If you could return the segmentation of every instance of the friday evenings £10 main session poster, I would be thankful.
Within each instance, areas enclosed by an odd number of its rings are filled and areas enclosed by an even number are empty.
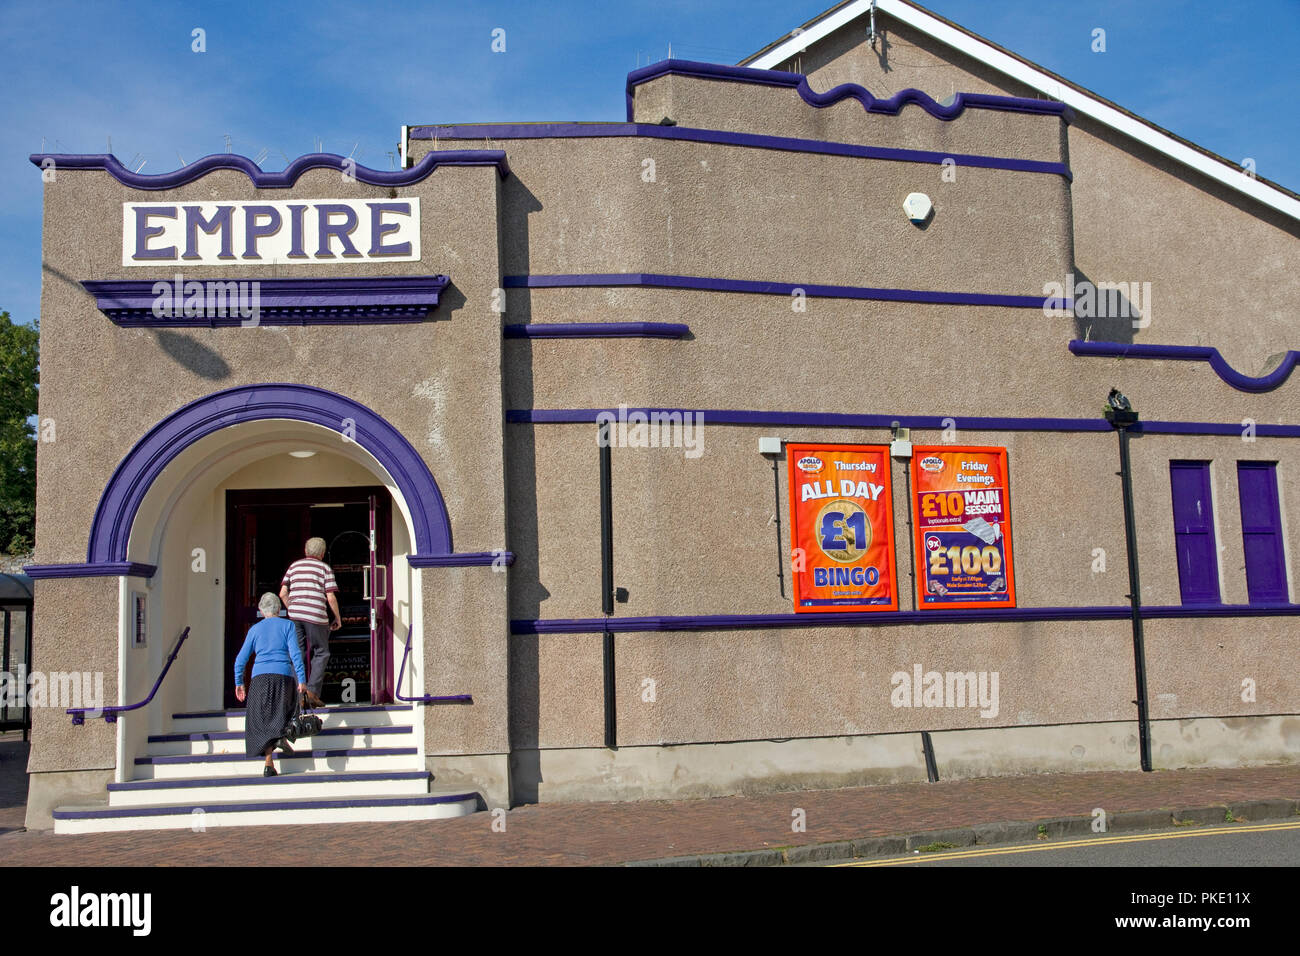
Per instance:
[[[1007,453],[1002,447],[935,446],[914,446],[911,463],[913,524],[915,528],[917,608],[1015,607]]]
[[[787,444],[789,499],[790,503],[794,605],[795,612],[832,612],[896,610],[899,604],[896,580],[889,450],[887,446]]]

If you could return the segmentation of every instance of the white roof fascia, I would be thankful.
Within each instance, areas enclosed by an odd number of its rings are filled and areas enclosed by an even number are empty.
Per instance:
[[[1158,151],[1195,170],[1293,218],[1300,220],[1300,200],[1285,194],[1239,169],[1209,157],[1160,131],[1070,86],[972,36],[957,30],[923,10],[901,0],[875,0],[877,10],[908,24],[1012,78]],[[806,47],[870,11],[872,0],[855,0],[803,31],[791,37],[747,65],[754,68],[769,69],[792,58]]]

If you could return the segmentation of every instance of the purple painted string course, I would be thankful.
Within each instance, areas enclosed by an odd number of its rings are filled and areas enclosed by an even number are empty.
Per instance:
[[[663,76],[673,75],[720,81],[793,88],[807,104],[816,108],[830,107],[847,98],[857,99],[866,112],[897,116],[905,105],[916,105],[940,120],[953,120],[968,108],[1058,116],[1068,122],[1073,116],[1069,107],[1059,101],[976,93],[956,93],[951,104],[941,104],[925,93],[915,89],[904,89],[885,99],[877,98],[859,84],[844,83],[821,94],[813,91],[805,74],[677,59],[670,59],[631,71],[628,75],[626,89],[627,120],[633,119],[634,91],[637,86]]]
[[[965,623],[1013,623],[1098,620],[1127,620],[1133,611],[1130,606],[971,608],[882,612],[669,616],[651,617],[511,620],[511,633],[517,635],[575,634],[741,630],[756,630],[842,626],[861,627]],[[1143,606],[1142,617],[1151,619],[1223,617],[1300,616],[1300,604],[1272,604],[1171,606]]]
[[[1226,362],[1217,348],[1210,347],[1149,344],[1130,344],[1073,340],[1069,344],[1070,351],[1078,356],[1193,361],[1207,361],[1215,373],[1227,384],[1240,391],[1258,393],[1274,390],[1286,382],[1300,359],[1300,351],[1290,350],[1286,352],[1277,368],[1264,376],[1252,377],[1236,371]]]
[[[571,123],[506,124],[464,124],[413,128],[408,135],[413,140],[547,139],[637,137],[856,158],[940,165],[947,163],[961,167],[998,169],[1022,172],[1061,175],[1071,182],[1072,174],[1067,164],[1052,161],[879,146],[708,129],[640,123]]]
[[[1071,300],[1044,296],[901,289],[801,283],[648,273],[509,275],[503,277],[503,288],[532,288],[645,287],[788,296],[798,292],[812,298],[834,298],[912,302],[931,304],[993,306],[1018,308],[1068,310],[1073,308]]]
[[[651,338],[680,339],[690,335],[688,325],[677,323],[641,322],[611,322],[607,323],[541,323],[504,325],[503,337],[509,339],[553,338]]]
[[[651,408],[620,408],[557,409],[509,409],[506,413],[506,422],[516,424],[563,424],[596,423],[602,417],[636,414],[651,415],[692,415],[709,424],[835,428],[889,428],[894,424],[918,430],[941,430],[954,421],[963,429],[981,431],[1041,431],[1110,433],[1114,428],[1104,419],[970,417],[770,411],[733,409]],[[1241,426],[1237,423],[1173,422],[1152,420],[1139,422],[1129,430],[1137,434],[1241,435]],[[1300,438],[1300,426],[1256,424],[1256,434],[1265,437]]]
[[[230,170],[244,173],[257,188],[292,188],[305,171],[321,168],[348,172],[358,182],[369,185],[397,187],[412,185],[421,181],[441,166],[495,166],[502,179],[510,174],[504,150],[432,151],[411,167],[405,170],[383,171],[361,166],[340,155],[324,153],[308,154],[295,159],[281,172],[265,172],[250,158],[233,154],[213,154],[169,172],[158,174],[141,174],[130,170],[111,154],[33,154],[28,158],[37,167],[54,169],[56,175],[61,170],[103,170],[125,186],[145,191],[171,189],[191,183],[215,171]]]

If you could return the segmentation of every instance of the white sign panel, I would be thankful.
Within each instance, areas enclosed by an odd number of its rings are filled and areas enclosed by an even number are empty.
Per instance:
[[[123,203],[123,266],[177,266],[282,265],[387,261],[416,261],[420,259],[420,210],[418,197],[399,199],[348,200],[336,199],[275,201],[269,202]]]

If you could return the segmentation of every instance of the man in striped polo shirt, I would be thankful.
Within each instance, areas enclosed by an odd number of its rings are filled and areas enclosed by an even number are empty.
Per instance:
[[[323,686],[326,664],[329,658],[329,632],[341,628],[341,618],[336,596],[338,589],[332,570],[322,559],[327,545],[322,537],[313,537],[305,543],[305,557],[291,564],[283,578],[280,596],[295,627],[303,658],[307,660],[310,647],[307,688],[308,694],[319,699]],[[333,623],[327,612],[332,611]]]

